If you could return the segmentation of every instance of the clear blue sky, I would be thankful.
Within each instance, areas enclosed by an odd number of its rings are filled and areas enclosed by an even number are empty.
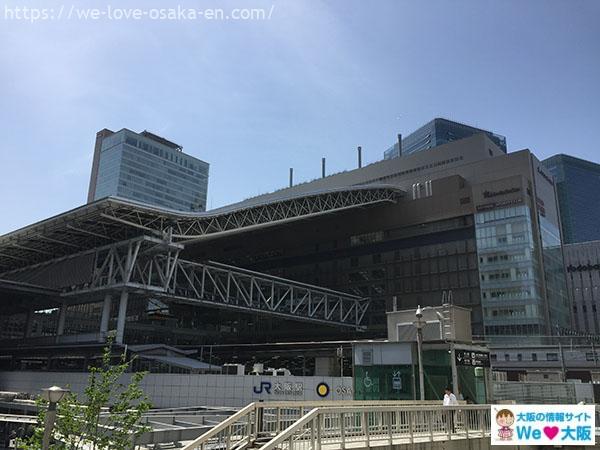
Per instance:
[[[287,185],[289,167],[294,167],[297,182],[319,176],[321,157],[326,157],[329,173],[355,167],[357,145],[362,145],[364,162],[379,160],[398,132],[406,134],[437,115],[493,130],[507,137],[509,151],[529,147],[540,158],[561,152],[600,162],[600,0],[358,1],[278,1],[196,2],[180,0],[181,6],[201,8],[273,8],[270,21],[50,20],[34,22],[7,19],[7,8],[17,6],[71,8],[69,1],[10,1],[0,5],[0,190],[1,194],[0,234],[85,203],[95,134],[101,128],[153,131],[183,145],[185,151],[211,163],[208,205],[216,207]],[[147,1],[115,2],[114,7],[172,8],[178,1]],[[104,1],[72,2],[77,6],[106,8]]]

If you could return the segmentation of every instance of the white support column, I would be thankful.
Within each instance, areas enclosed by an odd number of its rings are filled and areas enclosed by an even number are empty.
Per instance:
[[[452,381],[452,391],[457,397],[459,393],[458,377],[456,361],[456,354],[455,345],[454,341],[451,341],[450,344],[451,371]]]
[[[119,309],[117,321],[117,330],[115,342],[121,345],[123,342],[125,327],[126,316],[128,299],[128,293],[126,290],[122,290],[120,298]]]
[[[100,338],[102,342],[106,339],[108,333],[108,329],[110,317],[112,298],[111,294],[106,294],[104,300],[101,319],[100,328]]]
[[[64,330],[66,317],[67,305],[66,303],[63,303],[61,307],[59,307],[58,315],[57,336],[60,336],[64,334]]]

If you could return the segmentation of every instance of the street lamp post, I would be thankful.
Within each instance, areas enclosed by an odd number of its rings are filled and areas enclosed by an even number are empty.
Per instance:
[[[45,425],[42,444],[42,450],[48,450],[49,448],[50,440],[56,417],[56,406],[69,391],[68,389],[63,389],[57,386],[53,386],[49,388],[43,389],[42,396],[49,404],[45,419]]]
[[[417,309],[415,314],[417,319],[414,323],[416,327],[417,331],[417,347],[418,357],[419,379],[420,398],[422,402],[425,400],[424,383],[423,359],[423,355],[422,346],[423,340],[422,331],[423,323],[422,319],[423,315],[420,304]]]
[[[458,394],[458,378],[456,360],[456,354],[454,338],[454,333],[451,333],[449,341],[447,334],[446,325],[444,316],[440,312],[436,311],[436,314],[442,326],[442,336],[446,342],[449,342],[450,350],[450,357],[452,380],[452,388],[454,393]]]

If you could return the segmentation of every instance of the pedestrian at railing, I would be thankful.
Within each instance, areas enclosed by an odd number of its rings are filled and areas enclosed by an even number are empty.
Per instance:
[[[445,411],[444,418],[446,426],[446,431],[449,432],[455,433],[455,416],[454,409],[449,409],[451,410]],[[458,401],[456,397],[452,392],[452,388],[447,387],[444,394],[443,405],[451,407],[458,405]]]

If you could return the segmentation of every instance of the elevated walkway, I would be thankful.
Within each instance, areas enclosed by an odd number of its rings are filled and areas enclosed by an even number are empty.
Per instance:
[[[242,450],[250,448],[264,450],[326,450],[359,449],[375,447],[398,447],[445,442],[490,439],[490,405],[462,405],[455,407],[445,407],[436,402],[379,402],[346,402],[320,402],[311,404],[285,403],[252,403],[191,443],[185,446],[183,450]]]

